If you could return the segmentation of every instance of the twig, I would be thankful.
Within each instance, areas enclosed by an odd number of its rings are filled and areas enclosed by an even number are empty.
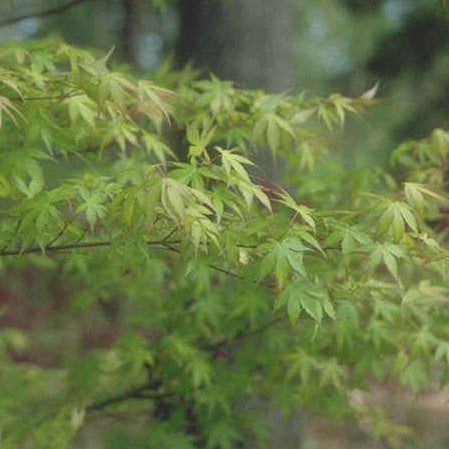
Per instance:
[[[213,264],[208,264],[208,266],[216,271],[224,274],[231,277],[241,280],[247,280],[246,278],[233,272],[219,267]],[[260,282],[256,280],[255,280],[250,281],[257,284],[261,284]]]
[[[232,271],[225,269],[221,268],[214,264],[208,263],[208,266],[214,270],[221,273],[233,278],[244,281],[248,281],[255,284],[272,289],[273,285],[262,282],[256,279],[252,279],[250,280]],[[167,249],[171,251],[179,254],[180,250],[171,246],[170,243],[174,242],[169,242],[161,241],[160,244]]]
[[[177,228],[173,228],[162,240],[163,242],[167,242],[170,237],[176,232]]]
[[[0,252],[0,256],[13,256],[29,254],[34,253],[51,252],[69,250],[74,250],[88,248],[92,248],[107,247],[112,245],[112,241],[97,241],[95,242],[91,242],[77,243],[62,245],[48,245],[43,249],[40,247],[32,247],[21,250],[20,249],[14,250],[6,250]],[[162,245],[167,243],[162,240],[156,241],[147,241],[146,244],[149,245]],[[167,242],[172,244],[181,243],[178,241],[173,241],[171,242]]]
[[[59,238],[62,237],[62,236],[68,228],[74,221],[76,217],[76,213],[70,220],[66,222],[57,235],[49,242],[47,246],[50,247],[54,246],[54,245]]]
[[[73,0],[61,5],[60,5],[44,10],[38,11],[31,13],[21,15],[3,20],[0,21],[0,27],[13,24],[30,18],[44,18],[53,15],[61,13],[73,7],[83,3],[88,0]]]
[[[143,399],[147,400],[152,399],[158,399],[163,397],[172,396],[172,393],[150,392],[150,391],[160,387],[160,382],[156,382],[153,384],[148,384],[136,387],[130,390],[125,392],[91,404],[86,407],[86,411],[98,411],[103,409],[111,405],[117,404],[126,401],[130,399]]]
[[[64,100],[68,98],[71,98],[85,95],[85,93],[83,92],[71,92],[73,93],[54,95],[41,96],[29,97],[16,97],[8,98],[9,100],[16,101],[42,101],[49,100],[47,101],[54,100]]]
[[[272,326],[281,322],[285,321],[288,317],[283,316],[281,317],[277,317],[271,320],[257,328],[250,330],[246,332],[243,331],[235,336],[233,339],[225,339],[217,343],[212,345],[208,348],[215,351],[227,345],[254,335],[259,334],[263,332]]]
[[[61,251],[94,248],[108,247],[112,245],[112,241],[106,240],[108,241],[99,241],[79,243],[78,242],[64,245],[55,245],[49,244],[43,248],[39,247],[32,247],[24,249],[6,250],[0,251],[0,257],[17,256],[38,253],[48,253]],[[208,266],[212,269],[227,276],[243,281],[248,281],[259,286],[265,287],[269,289],[274,289],[274,284],[264,282],[256,279],[248,279],[232,271],[220,267],[214,264],[209,263]],[[167,241],[167,236],[161,240],[147,241],[146,244],[150,246],[159,246],[177,254],[182,253],[179,249],[172,246],[174,244],[178,244],[183,243],[179,240]]]

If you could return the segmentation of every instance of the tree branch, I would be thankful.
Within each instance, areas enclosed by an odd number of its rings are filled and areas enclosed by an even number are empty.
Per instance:
[[[115,396],[110,397],[101,401],[95,402],[87,406],[86,409],[88,412],[101,410],[111,405],[114,405],[132,399],[158,399],[164,397],[171,396],[171,393],[151,392],[148,390],[153,390],[160,387],[160,381],[136,387],[128,391],[122,393]]]
[[[7,98],[10,99],[8,100],[20,102],[29,101],[45,101],[58,100],[60,101],[69,98],[86,95],[85,94],[84,92],[73,92],[71,93],[66,94],[50,95],[43,96],[27,97],[17,97],[19,96]]]
[[[31,18],[44,18],[52,15],[59,14],[73,7],[83,3],[88,0],[72,0],[67,3],[50,8],[45,10],[37,11],[33,13],[25,14],[3,20],[0,20],[0,27],[13,24]]]
[[[5,250],[0,252],[0,256],[13,256],[29,254],[36,253],[41,253],[62,251],[67,250],[73,250],[89,248],[93,248],[108,247],[112,245],[112,241],[98,241],[92,242],[77,243],[62,245],[49,245],[43,248],[39,247],[32,247],[21,250],[20,249],[14,250]],[[162,240],[156,241],[147,241],[146,244],[149,245],[165,245],[166,241]],[[180,243],[180,241],[173,241],[171,242],[167,242],[173,244]]]
[[[216,351],[227,345],[231,344],[249,337],[262,333],[266,330],[273,326],[282,322],[286,321],[287,317],[283,316],[274,318],[266,323],[257,328],[246,331],[247,332],[243,331],[237,334],[234,338],[222,340],[214,344],[206,346],[204,349],[209,350]]]
[[[50,244],[43,248],[39,247],[32,247],[24,249],[4,250],[0,251],[0,257],[17,256],[36,253],[48,253],[61,251],[94,248],[108,247],[112,245],[112,241],[98,241],[94,242],[75,243],[63,245],[54,245]],[[265,287],[271,289],[275,288],[273,284],[253,279],[248,279],[232,271],[220,267],[214,264],[209,263],[208,266],[212,269],[227,276],[243,281],[248,281],[259,286]],[[161,249],[165,249],[175,253],[179,254],[180,250],[170,245],[183,243],[179,240],[167,241],[169,235],[161,240],[147,241],[146,244],[152,246],[160,246]]]
[[[253,279],[249,280],[243,276],[240,275],[232,271],[219,267],[216,265],[209,263],[208,266],[214,270],[221,273],[233,278],[244,281],[249,281],[252,283],[272,289],[275,286]],[[170,244],[171,242],[161,241],[160,244],[167,249],[173,252],[180,253],[178,249],[171,246]]]

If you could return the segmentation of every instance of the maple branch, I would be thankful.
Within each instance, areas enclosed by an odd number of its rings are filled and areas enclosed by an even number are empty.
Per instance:
[[[88,0],[73,0],[64,4],[53,7],[45,10],[37,11],[33,13],[24,14],[6,19],[0,21],[0,27],[20,22],[20,21],[32,18],[44,18],[52,15],[59,14],[73,7],[83,3]]]
[[[9,100],[20,102],[29,101],[33,101],[58,100],[60,101],[69,98],[86,95],[85,94],[84,92],[72,92],[70,93],[54,95],[39,96],[31,97],[17,97],[19,96],[9,98]]]
[[[119,394],[91,404],[86,407],[86,411],[90,412],[93,411],[98,411],[103,409],[111,405],[114,405],[132,399],[158,399],[164,397],[171,396],[174,394],[170,393],[154,392],[154,390],[160,387],[160,382],[156,382],[147,384],[136,387],[132,389]]]
[[[229,344],[231,344],[249,337],[262,333],[266,330],[275,325],[285,321],[288,319],[285,315],[280,317],[276,317],[269,321],[254,329],[251,329],[246,331],[242,331],[235,336],[234,338],[222,340],[214,344],[207,346],[206,349],[216,351]]]
[[[48,253],[61,251],[74,250],[93,248],[109,247],[113,244],[110,240],[100,241],[76,243],[61,245],[56,245],[50,244],[44,247],[32,247],[23,249],[5,250],[0,251],[0,257],[16,256],[39,253]],[[209,263],[208,266],[215,271],[238,280],[244,281],[248,281],[254,284],[271,289],[275,287],[273,284],[264,282],[256,279],[248,279],[230,270],[225,269],[213,264]],[[183,242],[179,240],[166,241],[172,232],[165,237],[162,240],[146,241],[146,244],[150,246],[158,246],[162,249],[165,249],[175,253],[180,254],[180,250],[172,246],[174,244],[179,244]]]
[[[209,263],[208,266],[214,270],[221,273],[233,278],[244,281],[248,281],[248,279],[234,272],[217,266],[217,265]],[[169,244],[174,242],[167,242],[163,240],[159,243],[167,249],[173,252],[180,253],[180,251]],[[255,279],[251,279],[250,282],[258,285],[267,287],[272,288],[273,286],[257,280]]]
[[[91,242],[77,243],[62,245],[49,245],[43,248],[39,247],[32,247],[24,249],[10,250],[6,250],[0,251],[0,256],[13,256],[29,254],[36,253],[41,253],[61,251],[68,250],[73,250],[89,248],[93,248],[108,247],[112,245],[112,241],[97,241],[95,242]],[[147,241],[146,244],[149,245],[165,245],[166,242],[163,240],[158,240],[156,241]],[[167,242],[172,244],[181,243],[177,240],[175,241]]]

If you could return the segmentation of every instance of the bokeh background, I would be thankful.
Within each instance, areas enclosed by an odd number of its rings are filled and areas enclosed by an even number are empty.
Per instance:
[[[403,140],[423,138],[435,127],[447,127],[449,119],[449,6],[442,0],[191,0],[0,0],[0,40],[22,41],[58,34],[71,43],[107,51],[114,47],[114,62],[130,64],[135,71],[162,73],[167,66],[181,68],[188,64],[201,70],[202,76],[214,75],[234,81],[237,86],[263,89],[279,94],[305,91],[312,96],[338,92],[348,96],[357,96],[379,82],[378,103],[364,115],[349,122],[341,139],[341,161],[348,166],[386,165],[392,150]],[[371,397],[354,399],[388,404],[398,420],[412,425],[419,436],[420,446],[409,447],[449,448],[449,394],[430,392],[418,398],[412,398],[399,392],[392,386],[378,386]],[[301,426],[301,439],[304,448],[341,448],[358,447],[356,432],[342,424],[332,423],[314,415],[301,420],[276,422],[280,448],[292,449],[299,447],[298,439],[285,436]],[[88,441],[95,441],[95,428]],[[20,313],[31,313],[25,308]]]

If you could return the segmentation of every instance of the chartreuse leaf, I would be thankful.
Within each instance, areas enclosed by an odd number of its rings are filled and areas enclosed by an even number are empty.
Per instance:
[[[25,171],[26,175],[28,175],[30,180],[27,184],[27,180],[22,178],[18,176],[14,176],[15,182],[19,190],[23,193],[29,198],[33,197],[37,194],[42,191],[45,183],[44,181],[44,177],[42,168],[36,160],[31,158],[23,159],[23,167]]]
[[[305,169],[310,172],[312,172],[314,168],[316,158],[314,149],[309,142],[305,141],[299,146],[297,150],[300,154],[301,157],[300,162],[300,170]]]
[[[285,191],[281,191],[279,195],[279,199],[277,201],[296,212],[314,232],[316,228],[315,221],[312,215],[312,209],[306,206],[302,205],[298,205],[290,195]]]
[[[253,184],[251,187],[254,195],[267,210],[271,213],[273,212],[270,200],[268,196],[265,193],[259,186]]]
[[[416,183],[412,182],[405,182],[404,185],[404,192],[408,203],[421,215],[424,209],[427,204],[424,198],[426,196],[434,199],[441,203],[445,204],[449,204],[449,199],[443,195],[435,192],[431,189],[423,184]]]
[[[159,128],[161,115],[167,122],[170,122],[171,109],[166,100],[167,100],[173,96],[173,92],[156,85],[151,81],[147,80],[139,80],[137,83],[137,93],[142,102],[142,109],[156,124]]]
[[[313,248],[317,250],[326,258],[326,255],[319,243],[313,235],[309,233],[309,228],[305,226],[296,226],[291,230],[292,234],[293,234],[298,237],[304,242],[308,244]]]
[[[186,187],[179,183],[169,178],[164,178],[162,182],[161,197],[161,203],[167,213],[176,221],[182,224],[185,223],[186,217],[186,200],[188,195]]]
[[[311,317],[320,325],[323,313],[323,309],[321,304],[317,298],[312,295],[308,295],[304,294],[305,295],[301,297],[300,302],[304,309],[307,313]]]
[[[85,189],[80,189],[81,196],[83,201],[77,209],[76,213],[84,212],[85,214],[91,230],[93,231],[96,223],[100,219],[105,215],[106,209],[104,203],[104,196],[97,192],[92,192]]]
[[[378,244],[372,245],[371,252],[369,258],[369,264],[372,269],[374,269],[383,261],[384,264],[393,277],[397,280],[399,280],[398,266],[397,259],[405,258],[405,254],[402,248],[398,245],[386,243],[387,244]]]
[[[283,290],[277,298],[275,304],[275,310],[283,306],[287,306],[287,313],[291,324],[294,325],[298,319],[301,309],[300,302],[298,296],[298,289],[296,284],[290,284]]]
[[[68,107],[68,111],[71,122],[75,124],[80,117],[93,128],[95,128],[95,120],[97,112],[95,103],[90,99],[86,96],[77,96],[75,97],[67,98],[64,102]]]
[[[236,154],[236,149],[230,150],[225,150],[220,147],[215,147],[221,155],[221,159],[222,165],[226,173],[229,181],[230,179],[232,170],[241,180],[251,183],[247,170],[244,167],[244,165],[254,165],[254,163],[245,157],[237,153]]]
[[[281,142],[282,134],[286,135],[291,139],[295,139],[295,133],[289,122],[272,111],[263,113],[254,125],[253,134],[255,141],[261,141],[266,140],[273,155],[275,155],[280,146]]]
[[[287,237],[281,241],[272,241],[268,246],[268,251],[261,263],[260,273],[260,277],[264,277],[270,272],[274,274],[279,286],[282,287],[285,283],[289,275],[293,271],[305,277],[307,276],[303,261],[303,253],[310,250],[307,247],[303,245],[300,239],[293,237]]]
[[[190,145],[189,148],[189,156],[200,156],[207,152],[206,148],[212,140],[215,131],[215,127],[208,128],[207,126],[200,131],[196,126],[192,125],[187,128],[187,138]]]
[[[330,385],[334,387],[335,389],[340,390],[343,388],[343,377],[345,372],[344,367],[339,364],[337,358],[331,358],[327,360],[320,363],[320,386],[322,387]]]
[[[377,231],[378,235],[382,235],[386,233],[390,227],[394,217],[394,209],[391,204],[384,210],[378,221],[377,227]]]
[[[149,154],[154,154],[161,163],[165,164],[166,160],[168,156],[175,159],[176,157],[171,148],[156,135],[145,132],[143,136],[143,139],[146,149]]]
[[[326,240],[326,244],[331,245],[335,245],[339,242],[343,254],[346,255],[353,253],[357,248],[362,249],[371,245],[372,243],[371,237],[367,234],[366,229],[357,225],[353,226],[349,226],[333,223],[334,228]]]
[[[209,432],[208,439],[206,445],[206,449],[230,449],[234,446],[234,442],[239,441],[242,437],[239,432],[235,422],[228,418],[227,419],[219,420],[212,423]]]
[[[144,428],[144,432],[137,436],[133,435],[126,439],[116,438],[111,439],[113,446],[109,447],[111,449],[119,449],[130,444],[139,447],[147,449],[196,449],[195,440],[193,435],[189,435],[181,429],[174,423],[170,421],[158,419],[151,419]],[[118,440],[118,445],[114,444]]]
[[[141,375],[145,365],[148,366],[152,365],[154,362],[153,356],[150,350],[148,343],[143,336],[138,333],[127,333],[120,337],[115,344],[114,348],[119,356],[124,367],[130,375],[137,377]]]
[[[422,215],[426,203],[423,195],[421,191],[416,187],[414,183],[404,183],[404,191],[406,199],[410,206],[416,210],[419,215]]]
[[[272,211],[270,200],[261,187],[252,182],[247,171],[244,166],[247,165],[254,165],[252,161],[236,152],[237,149],[225,150],[220,147],[215,147],[221,154],[222,166],[226,174],[228,185],[237,185],[249,209],[255,196],[271,213]]]
[[[432,306],[432,307],[445,306],[449,303],[449,289],[444,286],[434,285],[433,286],[429,280],[423,280],[417,285],[411,286],[404,295],[402,301],[402,305],[409,305],[418,304]]]
[[[124,108],[129,91],[133,92],[137,91],[135,85],[129,80],[122,75],[117,73],[109,72],[103,74],[100,78],[100,82],[98,88],[98,96],[100,105],[102,108],[107,100],[114,102],[115,106],[120,108]]]
[[[286,306],[289,319],[292,325],[296,323],[301,312],[303,310],[315,321],[317,325],[321,324],[323,312],[333,319],[335,319],[335,312],[333,304],[330,300],[327,291],[321,285],[299,280],[290,284],[286,287],[282,291],[277,298],[275,304],[275,310],[281,307]]]
[[[218,79],[215,75],[211,74],[210,80],[201,80],[195,82],[195,87],[199,88],[202,93],[201,97],[201,101],[207,109],[211,112],[213,116],[218,116],[222,112],[232,113],[234,107],[233,100],[235,95],[235,91],[231,82]]]
[[[444,341],[440,341],[436,344],[438,344],[434,357],[436,361],[443,360],[448,367],[449,365],[449,343],[448,343]]]
[[[391,230],[393,237],[396,242],[400,241],[405,231],[405,225],[415,232],[418,230],[416,220],[408,205],[405,203],[396,201],[389,204],[380,217],[377,227],[377,231],[378,235],[384,235],[387,231]]]
[[[80,64],[82,68],[92,75],[100,75],[108,72],[107,65],[109,59],[114,51],[114,46],[104,56],[92,62]]]
[[[4,118],[4,114],[15,124],[13,125],[19,126],[18,118],[25,119],[24,115],[20,111],[8,98],[2,97],[0,95],[0,130],[3,124]]]

